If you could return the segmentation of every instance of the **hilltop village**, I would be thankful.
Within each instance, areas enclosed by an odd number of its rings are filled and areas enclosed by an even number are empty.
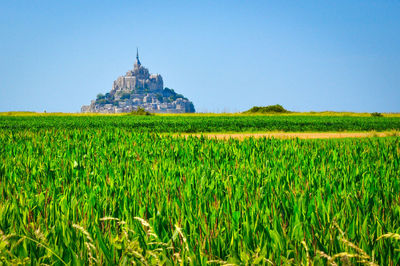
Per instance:
[[[148,69],[142,66],[139,57],[138,50],[133,70],[128,71],[124,76],[120,76],[114,81],[112,89],[109,93],[97,95],[96,100],[92,100],[91,104],[82,106],[81,112],[86,113],[120,113],[136,111],[139,107],[153,113],[190,113],[195,112],[194,104],[182,95],[177,93],[171,89],[163,87],[163,80],[160,74],[149,74]]]

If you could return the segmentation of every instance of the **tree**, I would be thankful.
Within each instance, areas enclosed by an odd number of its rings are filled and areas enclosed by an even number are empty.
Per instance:
[[[98,94],[96,99],[99,100],[106,98],[105,97],[105,95],[101,93]]]

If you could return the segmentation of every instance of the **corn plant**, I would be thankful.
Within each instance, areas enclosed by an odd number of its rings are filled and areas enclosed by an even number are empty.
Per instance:
[[[77,128],[34,128],[0,129],[0,263],[9,264],[19,263],[68,265],[83,264],[194,264],[323,264],[340,265],[345,264],[396,265],[400,263],[400,137],[353,139],[310,140],[291,139],[287,140],[267,139],[221,140],[191,137],[183,138],[131,129],[124,126],[108,127],[92,127],[88,124]]]

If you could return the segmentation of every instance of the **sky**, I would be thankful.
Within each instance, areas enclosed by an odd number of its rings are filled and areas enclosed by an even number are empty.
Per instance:
[[[141,64],[151,71],[162,75],[165,87],[171,88],[190,99],[198,112],[240,112],[255,106],[280,104],[290,111],[400,112],[400,0],[294,1],[86,1],[21,1],[0,1],[0,111],[79,112],[82,105],[87,105],[100,93],[109,92],[115,79],[133,68],[138,46]]]

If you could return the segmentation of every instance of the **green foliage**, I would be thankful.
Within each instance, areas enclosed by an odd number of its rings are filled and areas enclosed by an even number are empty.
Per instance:
[[[98,94],[96,99],[98,100],[105,99],[106,96],[104,94],[100,93]]]
[[[282,106],[278,104],[274,105],[271,105],[263,107],[253,106],[255,107],[253,107],[244,113],[287,113],[288,111]]]
[[[111,102],[104,98],[100,99],[97,99],[96,102],[101,105],[103,105],[111,103]]]
[[[378,112],[375,112],[371,113],[371,116],[374,117],[382,117],[384,116],[380,113]]]
[[[114,96],[109,93],[104,94],[106,95],[100,94],[98,94],[96,100],[97,103],[101,105],[110,104],[115,104],[114,101]]]
[[[164,88],[164,93],[169,94],[175,95],[176,93],[174,90],[167,87]]]
[[[170,96],[169,95],[169,99],[171,102],[174,101],[179,98],[186,99],[188,98],[186,98],[181,94],[175,94]]]
[[[163,94],[166,97],[168,102],[172,102],[179,98],[186,99],[182,94],[177,94],[174,90],[167,87],[164,89],[162,94],[156,94],[157,99],[161,102],[163,102]]]
[[[158,100],[158,101],[163,102],[163,96],[160,94],[158,93],[155,95]]]
[[[55,128],[63,128],[74,129],[91,127],[100,129],[109,128],[128,128],[132,130],[159,132],[220,132],[233,131],[238,132],[283,131],[289,132],[314,131],[319,131],[323,132],[332,131],[377,131],[400,130],[400,117],[354,117],[312,116],[260,116],[256,115],[242,116],[178,116],[151,116],[151,118],[139,116],[98,116],[94,117],[82,116],[53,116],[49,117],[43,116],[0,116],[0,128],[15,129],[32,129]]]
[[[114,126],[92,127],[91,123],[102,117],[93,117],[92,120],[81,120],[82,128],[61,127],[36,129],[0,128],[0,263],[9,264],[21,263],[35,265],[44,264],[69,265],[104,264],[137,264],[160,265],[183,264],[204,265],[208,263],[297,265],[358,264],[398,265],[400,261],[400,207],[398,199],[400,192],[400,141],[399,137],[358,139],[316,140],[284,140],[270,139],[220,140],[190,137],[186,138],[142,132],[140,124],[122,124],[128,121],[110,118]],[[142,117],[139,122],[151,121],[155,128],[161,120],[151,120],[155,117]]]
[[[140,115],[138,116],[147,115],[145,116],[149,115],[153,115],[151,113],[147,111],[143,108],[141,107],[139,107],[135,110],[130,112],[129,114],[132,115]]]
[[[100,105],[110,104],[114,105],[118,105],[118,102],[111,99],[104,98],[104,99],[97,100],[96,102]]]
[[[174,90],[167,87],[165,88],[164,89],[164,94],[167,95],[169,102],[172,102],[179,98],[186,99],[182,94],[177,94]]]

